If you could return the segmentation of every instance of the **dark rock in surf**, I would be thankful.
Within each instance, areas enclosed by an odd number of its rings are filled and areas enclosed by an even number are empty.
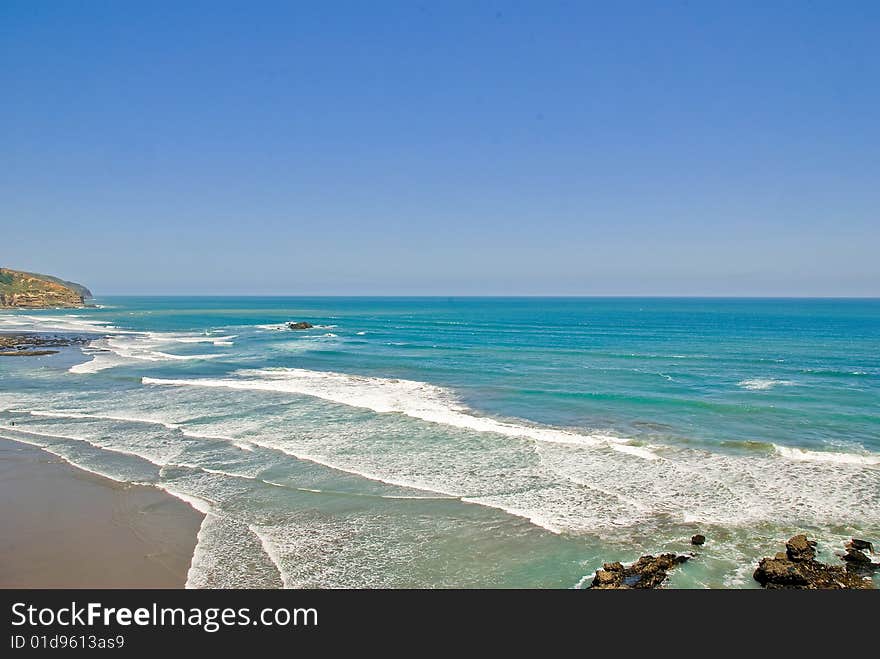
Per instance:
[[[661,554],[656,557],[649,555],[643,556],[627,568],[619,562],[605,563],[602,569],[597,571],[590,589],[655,589],[661,586],[668,576],[668,571],[689,559],[689,556],[670,554]]]
[[[871,564],[870,558],[862,552],[854,549],[850,548],[846,550],[846,554],[841,557],[843,561],[853,565],[866,566]]]
[[[15,350],[17,351],[0,352],[0,357],[30,356],[44,356],[56,354],[60,351],[54,350]]]
[[[808,539],[805,534],[799,534],[789,539],[786,545],[786,550],[787,558],[792,561],[804,561],[813,559],[816,554],[815,548],[817,543]]]
[[[700,534],[697,534],[691,537],[691,544],[697,546],[701,546],[705,543],[706,539],[704,535]]]
[[[89,337],[63,334],[41,334],[25,332],[14,332],[10,333],[0,333],[0,357],[18,357],[55,355],[60,351],[49,348],[87,345],[91,339]]]
[[[830,566],[815,560],[816,542],[808,539],[806,535],[801,534],[791,538],[786,544],[786,553],[778,552],[774,558],[762,558],[752,576],[766,589],[873,589],[872,582],[853,571],[840,566]]]
[[[846,543],[846,553],[840,557],[845,562],[847,571],[848,571],[863,577],[868,577],[876,570],[880,569],[880,563],[875,563],[865,554],[861,551],[852,547],[852,543]]]
[[[867,541],[853,538],[844,546],[848,549],[852,549],[860,551],[870,551],[873,555],[874,551],[873,543]]]
[[[303,330],[310,329],[315,326],[310,323],[301,321],[299,322],[288,322],[287,325],[288,329],[295,330]]]
[[[793,589],[805,589],[809,587],[810,580],[801,571],[798,565],[786,558],[779,558],[779,554],[774,558],[764,558],[760,560],[757,568],[752,577],[765,588],[776,589],[788,588]]]

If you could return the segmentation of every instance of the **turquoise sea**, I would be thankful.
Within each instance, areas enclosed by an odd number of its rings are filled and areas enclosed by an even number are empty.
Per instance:
[[[709,542],[669,580],[675,587],[756,587],[750,576],[759,557],[776,553],[791,534],[804,531],[819,540],[823,558],[832,562],[847,537],[880,541],[880,300],[776,299],[119,297],[97,299],[97,309],[0,312],[0,329],[92,334],[91,346],[65,348],[57,355],[0,362],[0,436],[42,447],[75,465],[118,481],[155,484],[206,513],[187,581],[192,587],[583,587],[603,561],[628,561],[648,552],[690,551],[689,536],[703,532]],[[287,321],[311,321],[312,330],[290,331]]]

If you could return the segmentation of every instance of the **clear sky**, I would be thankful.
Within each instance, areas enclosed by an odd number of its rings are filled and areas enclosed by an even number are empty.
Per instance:
[[[46,2],[3,0],[0,9],[0,265],[55,274],[87,284],[98,294],[247,294],[880,295],[880,3],[876,2],[319,2]]]

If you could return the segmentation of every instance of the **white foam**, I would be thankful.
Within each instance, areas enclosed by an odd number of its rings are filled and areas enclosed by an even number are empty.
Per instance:
[[[116,421],[160,425],[168,429],[174,429],[178,428],[178,424],[171,423],[156,419],[132,417],[126,416],[97,414],[67,411],[43,410],[29,410],[28,413],[33,416],[51,418],[88,419],[111,420]]]
[[[213,510],[212,503],[202,498],[183,492],[176,488],[165,483],[160,482],[150,484],[181,500],[191,506],[196,511],[205,515],[211,514]]]
[[[203,583],[201,578],[202,574],[201,564],[208,561],[205,555],[206,526],[209,522],[210,514],[206,514],[203,519],[196,537],[196,544],[194,548],[187,574],[187,578],[184,587],[186,589],[191,589],[203,587],[208,584]]]
[[[68,371],[75,374],[92,374],[100,371],[127,363],[126,359],[112,352],[107,347],[105,352],[93,352],[90,350],[85,354],[92,354],[92,359],[82,363],[71,366]],[[108,345],[105,340],[93,341],[93,347],[99,347]]]
[[[750,390],[766,390],[778,386],[791,386],[795,383],[789,380],[769,379],[764,379],[756,378],[743,380],[737,383],[739,387]]]
[[[815,451],[797,448],[774,445],[774,450],[780,455],[792,460],[822,462],[841,464],[860,465],[880,465],[880,455],[864,455],[853,453],[844,453],[825,451]]]
[[[168,462],[146,452],[141,447],[131,446],[120,447],[99,441],[93,438],[56,433],[51,433],[30,428],[25,429],[17,426],[9,430],[17,435],[25,435],[44,438],[50,440],[58,440],[83,443],[97,449],[121,455],[139,458],[160,468],[166,466]],[[27,443],[31,443],[46,449],[46,445],[32,441]]]
[[[284,588],[292,588],[282,568],[282,559],[267,533],[251,523],[248,528],[258,539],[265,554],[277,569],[281,579]]]
[[[102,334],[110,330],[119,333],[124,333],[105,321],[90,319],[74,314],[59,316],[52,316],[17,314],[0,315],[0,326],[5,331],[57,331],[83,333],[97,333]]]
[[[592,583],[596,575],[596,571],[594,571],[585,575],[578,580],[570,589],[583,589],[588,583]]]
[[[260,540],[249,527],[247,523],[218,512],[213,512],[205,515],[197,536],[197,541],[187,576],[186,588],[232,588],[277,587],[282,586],[279,568],[267,556]]]
[[[154,332],[143,333],[127,332],[119,334],[115,333],[92,342],[90,346],[83,349],[83,353],[92,355],[92,360],[70,367],[69,372],[79,374],[91,374],[113,367],[141,362],[185,361],[214,359],[224,356],[223,353],[193,354],[185,355],[169,353],[155,348],[172,343],[202,343],[206,337],[170,335]],[[216,343],[211,338],[210,343]]]
[[[271,461],[283,471],[285,458],[259,450],[248,456],[231,447],[262,447],[368,479],[504,510],[551,531],[617,537],[634,529],[646,535],[667,524],[685,522],[751,529],[757,524],[863,527],[880,524],[880,456],[797,450],[747,454],[705,451],[689,446],[642,447],[610,434],[549,427],[482,416],[465,406],[452,391],[426,383],[289,369],[240,371],[220,379],[142,380],[146,385],[178,385],[161,390],[152,386],[118,391],[94,404],[71,399],[60,413],[72,415],[64,433],[90,436],[78,429],[100,427],[101,437],[94,443],[111,449],[130,445],[137,453],[147,452],[169,467],[178,462],[170,451],[190,437],[229,441],[230,447],[205,443],[206,454],[197,445],[185,455],[202,473],[169,470],[164,476],[185,492],[215,501],[221,513],[226,489],[239,488],[242,493],[229,508],[239,515],[253,500],[255,509],[266,504],[253,482],[233,483],[240,468],[260,467]],[[266,534],[285,562],[286,584],[316,583],[295,572],[296,553],[282,544],[299,540],[285,536],[293,510],[277,508],[272,518],[246,520]],[[132,422],[160,414],[174,434],[132,428],[118,433],[108,424],[89,424],[91,418],[104,416]],[[285,397],[261,395],[262,391],[300,394],[287,405],[265,405]],[[219,537],[212,537],[212,552],[237,550]],[[321,404],[322,399],[378,413],[370,414]],[[169,447],[143,444],[159,434]],[[189,482],[200,478],[211,487],[192,488]],[[223,469],[201,467],[199,455],[209,455],[205,462]],[[405,416],[441,424],[444,428],[411,421]],[[20,407],[28,394],[8,399]],[[214,571],[211,584],[223,583]],[[385,488],[364,484],[371,492]]]
[[[165,332],[146,332],[145,334],[152,339],[166,343],[182,343],[187,344],[208,343],[212,343],[216,345],[218,341],[225,342],[230,342],[238,336],[236,335],[222,335],[218,336],[209,334],[197,335],[183,333]]]
[[[640,457],[647,460],[655,460],[660,458],[654,452],[647,448],[635,446],[627,444],[614,444],[610,447],[617,451]]]
[[[476,415],[445,388],[419,381],[360,376],[338,373],[285,368],[265,368],[267,369],[237,371],[234,378],[170,379],[143,377],[142,382],[149,385],[184,386],[282,392],[315,397],[345,405],[368,409],[378,413],[398,413],[429,422],[482,432],[487,432],[537,441],[591,446],[616,445],[620,450],[649,459],[657,458],[647,448],[627,446],[627,440],[606,434],[584,434],[557,428],[524,425]]]
[[[232,437],[209,433],[204,433],[197,431],[184,429],[180,431],[184,436],[196,439],[206,439],[226,441],[243,450],[252,452],[254,449],[254,444]]]
[[[101,338],[96,339],[88,346],[82,348],[83,353],[91,356],[92,360],[70,367],[69,372],[77,374],[92,374],[112,367],[144,361],[149,362],[196,360],[212,359],[223,356],[223,353],[180,355],[156,349],[166,345],[207,343],[217,346],[230,346],[238,335],[188,332],[145,332],[119,328],[105,321],[74,314],[59,316],[43,316],[19,314],[0,315],[0,329],[26,331],[59,331],[94,334],[100,334]]]

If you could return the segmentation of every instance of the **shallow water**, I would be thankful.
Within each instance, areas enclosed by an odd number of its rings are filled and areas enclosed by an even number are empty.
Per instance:
[[[88,470],[122,481],[153,483],[207,512],[188,579],[191,586],[389,587],[442,586],[570,587],[584,584],[604,560],[632,560],[645,552],[690,550],[687,539],[698,530],[710,538],[695,558],[672,574],[676,587],[754,587],[750,576],[758,557],[774,553],[797,530],[818,537],[827,559],[852,535],[880,538],[880,300],[244,298],[105,298],[98,309],[0,313],[0,330],[91,332],[96,341],[49,357],[8,359],[0,365],[0,436],[43,447]],[[284,321],[312,321],[313,330],[287,331]]]

